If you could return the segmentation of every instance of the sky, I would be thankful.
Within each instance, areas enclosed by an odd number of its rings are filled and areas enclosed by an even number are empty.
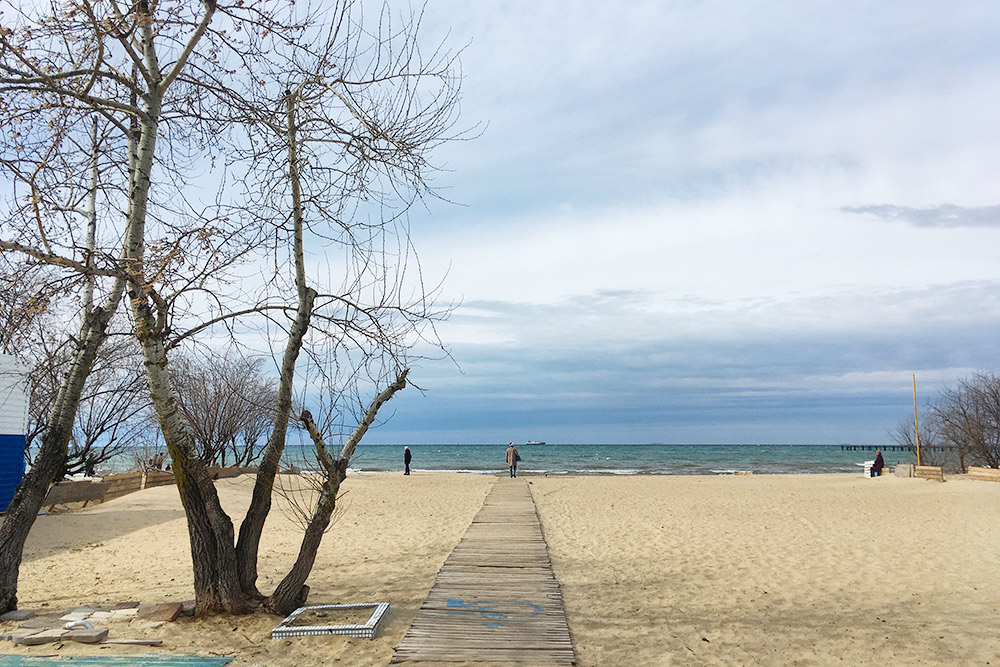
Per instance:
[[[426,283],[444,279],[440,302],[459,304],[438,330],[451,358],[415,360],[411,388],[393,398],[390,419],[365,437],[380,443],[706,443],[885,444],[898,423],[913,418],[913,375],[921,411],[940,391],[979,369],[1000,371],[1000,5],[993,0],[906,1],[632,0],[626,4],[579,0],[426,0],[419,40],[428,54],[440,43],[462,54],[461,126],[476,137],[442,146],[432,156],[439,195],[409,215]]]
[[[944,388],[976,370],[1000,368],[1000,41],[1000,6],[992,2],[810,2],[670,1],[617,3],[429,0],[422,25],[426,44],[445,38],[462,51],[462,124],[484,123],[479,137],[436,152],[436,186],[451,203],[432,202],[411,217],[425,276],[445,276],[444,296],[461,304],[440,331],[454,361],[417,362],[411,377],[424,391],[397,395],[392,420],[368,436],[374,442],[711,443],[880,443],[913,412],[913,373],[922,410]]]

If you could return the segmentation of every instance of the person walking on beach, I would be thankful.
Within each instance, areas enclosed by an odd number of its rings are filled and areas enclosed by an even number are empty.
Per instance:
[[[404,464],[405,468],[404,475],[410,475],[410,464],[412,457],[411,453],[408,446],[404,446]]]
[[[517,449],[514,446],[512,442],[510,442],[506,452],[506,461],[509,468],[511,478],[517,478],[517,463],[520,459]]]

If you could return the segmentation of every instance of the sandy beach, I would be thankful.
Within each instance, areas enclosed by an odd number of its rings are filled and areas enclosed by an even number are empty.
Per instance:
[[[943,483],[890,477],[873,480],[853,475],[659,476],[528,476],[564,599],[577,656],[581,665],[756,664],[1000,664],[1000,485],[954,477]],[[333,636],[271,640],[268,633],[282,619],[266,615],[188,619],[162,625],[138,620],[110,622],[112,637],[163,639],[161,648],[69,644],[25,648],[5,642],[0,652],[45,655],[170,653],[237,656],[231,665],[387,665],[433,583],[436,573],[473,518],[495,478],[482,475],[416,473],[351,475],[345,483],[340,516],[326,537],[311,578],[310,604],[389,601],[391,609],[374,641]],[[19,590],[20,608],[60,611],[75,605],[178,601],[193,597],[185,521],[174,487],[160,487],[135,493],[98,506],[40,517],[27,543]],[[276,508],[269,520],[260,565],[260,588],[268,592],[294,558],[300,531],[290,513]],[[224,505],[239,518],[250,496],[251,479],[244,477],[218,482]]]

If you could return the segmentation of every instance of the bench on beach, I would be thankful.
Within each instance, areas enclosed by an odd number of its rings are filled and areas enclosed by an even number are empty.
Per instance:
[[[970,480],[1000,482],[1000,469],[987,468],[974,466],[970,466],[968,469]]]
[[[944,481],[942,468],[939,466],[922,466],[918,465],[914,467],[914,477],[924,479],[943,482]]]

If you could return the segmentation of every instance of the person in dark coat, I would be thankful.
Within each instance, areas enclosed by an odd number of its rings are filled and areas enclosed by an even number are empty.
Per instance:
[[[884,463],[883,456],[880,450],[877,450],[875,460],[871,468],[871,476],[880,476],[881,472],[884,467]]]
[[[408,446],[404,447],[404,460],[405,470],[404,475],[410,475],[410,464],[412,456]]]

